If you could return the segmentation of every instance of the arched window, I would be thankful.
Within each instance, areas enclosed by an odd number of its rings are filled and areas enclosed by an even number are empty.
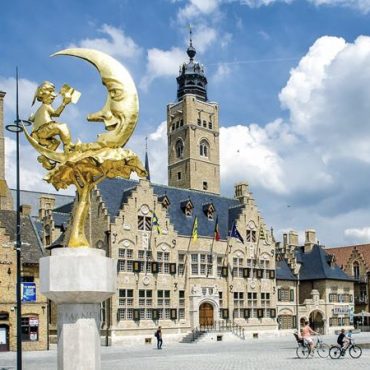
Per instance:
[[[175,147],[176,152],[176,156],[177,158],[181,158],[183,157],[184,145],[181,139],[177,140]]]
[[[200,156],[208,158],[209,156],[209,145],[207,141],[206,140],[202,140],[200,143]]]
[[[353,264],[353,274],[355,279],[359,279],[360,275],[360,267],[358,262],[356,260]]]

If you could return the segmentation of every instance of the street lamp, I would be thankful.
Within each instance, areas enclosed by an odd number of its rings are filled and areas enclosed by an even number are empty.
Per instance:
[[[23,130],[22,124],[26,126],[32,124],[28,121],[23,121],[19,119],[18,83],[18,68],[16,68],[16,119],[13,124],[7,125],[6,130],[16,134],[16,244],[15,242],[16,250],[16,258],[17,262],[16,277],[16,305],[17,309],[16,314],[17,342],[17,370],[22,370],[22,351],[21,328],[21,257],[21,231],[20,208],[20,178],[19,155],[20,150],[19,139],[19,135]]]

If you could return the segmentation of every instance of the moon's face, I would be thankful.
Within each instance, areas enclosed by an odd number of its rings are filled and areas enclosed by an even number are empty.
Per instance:
[[[123,85],[117,81],[110,79],[103,79],[103,85],[105,85],[108,91],[107,99],[105,104],[101,111],[89,116],[90,119],[92,115],[94,122],[99,120],[104,122],[107,130],[114,130],[117,126],[125,123],[124,106],[124,97],[125,97]]]

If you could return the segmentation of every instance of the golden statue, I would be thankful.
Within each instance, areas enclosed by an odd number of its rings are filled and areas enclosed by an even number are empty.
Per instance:
[[[96,142],[88,143],[73,143],[67,124],[55,122],[54,117],[59,117],[68,103],[76,103],[80,95],[78,91],[66,84],[61,88],[62,104],[56,109],[52,108],[52,104],[57,95],[55,91],[55,86],[51,82],[45,81],[37,88],[33,102],[38,101],[42,103],[36,112],[29,118],[33,123],[31,135],[24,127],[25,135],[30,143],[40,154],[38,160],[49,173],[43,178],[57,189],[66,188],[70,185],[75,185],[77,190],[77,201],[73,212],[70,236],[67,243],[67,247],[90,247],[85,235],[85,223],[90,207],[90,193],[97,184],[106,178],[113,178],[118,177],[129,178],[132,172],[136,172],[140,177],[146,177],[146,172],[138,156],[130,150],[123,148],[131,136],[137,123],[139,106],[137,93],[135,85],[128,71],[116,60],[104,53],[96,50],[75,48],[60,51],[52,55],[68,55],[81,58],[93,64],[100,73],[103,85],[107,88],[108,93],[106,102],[103,108],[98,112],[88,115],[87,120],[95,122],[104,122],[106,132],[99,134]],[[64,151],[56,151],[62,142]]]

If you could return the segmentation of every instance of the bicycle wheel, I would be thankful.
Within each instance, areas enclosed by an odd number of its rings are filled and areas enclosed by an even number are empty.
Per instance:
[[[329,353],[330,357],[333,359],[339,359],[341,355],[341,348],[337,347],[338,346],[334,346],[330,348]]]
[[[298,346],[296,350],[296,354],[298,358],[303,359],[307,358],[309,354],[309,348],[302,346]]]
[[[329,353],[330,349],[329,345],[325,344],[326,343],[321,343],[319,347],[317,347],[317,351],[318,355],[322,358],[325,358],[329,356]]]
[[[349,353],[351,357],[356,359],[360,357],[362,353],[362,350],[359,346],[355,345],[354,345],[349,348]]]

